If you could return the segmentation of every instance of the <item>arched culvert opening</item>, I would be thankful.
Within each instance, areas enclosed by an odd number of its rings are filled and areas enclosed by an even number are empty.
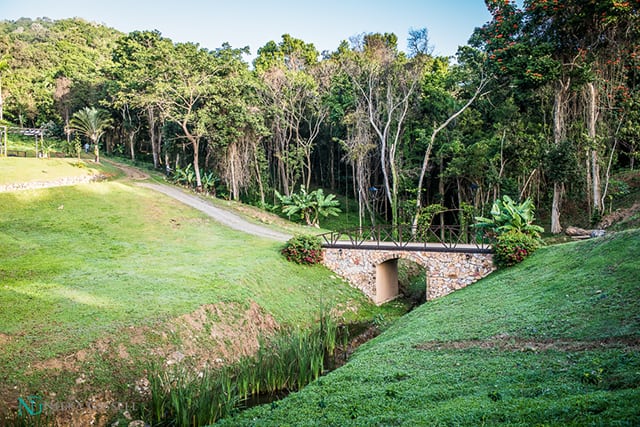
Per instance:
[[[398,260],[398,293],[410,303],[412,308],[425,302],[427,293],[428,281],[427,269],[422,265],[412,260],[402,258]]]
[[[393,258],[376,265],[376,288],[375,303],[379,305],[392,300],[398,297],[398,258]]]
[[[426,300],[428,281],[428,268],[424,266],[421,259],[399,254],[398,257],[388,259],[382,258],[382,261],[376,264],[375,281],[376,279],[376,291],[374,302],[379,305],[388,302],[397,298],[402,294],[413,306],[420,304]]]

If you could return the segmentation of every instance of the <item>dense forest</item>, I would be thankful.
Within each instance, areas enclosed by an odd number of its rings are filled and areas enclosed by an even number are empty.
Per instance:
[[[399,51],[396,34],[361,34],[341,43],[333,52],[318,52],[314,45],[285,34],[259,48],[251,65],[245,59],[248,49],[225,45],[211,51],[193,43],[176,43],[155,31],[137,31],[127,34],[76,18],[54,21],[45,18],[0,21],[0,119],[14,126],[44,127],[71,147],[79,145],[74,118],[88,107],[103,112],[94,117],[107,126],[103,137],[93,141],[105,152],[151,163],[166,172],[188,176],[194,187],[265,207],[274,206],[278,194],[287,196],[320,188],[356,199],[360,222],[416,223],[435,205],[486,212],[498,196],[533,199],[549,231],[560,233],[565,217],[585,224],[597,222],[609,200],[624,192],[624,184],[611,178],[614,171],[633,167],[640,154],[640,5],[639,1],[525,0],[522,7],[506,0],[485,0],[493,19],[473,33],[467,46],[460,47],[455,58],[433,56],[427,29],[409,30],[407,52]]]

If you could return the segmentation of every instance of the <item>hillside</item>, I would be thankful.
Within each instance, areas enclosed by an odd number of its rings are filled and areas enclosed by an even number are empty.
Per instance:
[[[343,426],[394,425],[638,425],[640,421],[640,329],[640,230],[632,230],[589,241],[546,247],[517,267],[497,273],[459,292],[423,305],[398,321],[389,330],[360,348],[347,365],[327,375],[301,391],[281,401],[248,410],[234,418],[222,421],[220,425],[339,425]]]
[[[322,310],[331,308],[345,321],[364,321],[376,315],[396,316],[404,310],[400,305],[375,307],[367,298],[323,267],[307,268],[289,263],[278,253],[282,243],[229,229],[202,213],[168,197],[122,180],[72,186],[0,193],[0,425],[4,425],[4,416],[14,414],[19,397],[37,396],[50,407],[73,404],[73,411],[56,411],[53,415],[62,426],[74,421],[76,425],[103,424],[108,420],[97,408],[111,409],[112,402],[140,402],[147,389],[144,378],[149,364],[190,366],[217,365],[231,362],[256,350],[260,338],[281,329],[312,324]],[[55,159],[39,162],[39,175],[55,176],[63,166]]]

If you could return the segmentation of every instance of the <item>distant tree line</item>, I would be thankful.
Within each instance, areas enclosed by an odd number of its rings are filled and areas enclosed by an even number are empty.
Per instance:
[[[277,197],[321,187],[356,199],[360,222],[417,223],[431,205],[487,211],[496,199],[506,194],[516,200],[532,199],[544,211],[548,230],[561,232],[561,216],[584,211],[583,223],[602,215],[606,198],[614,193],[610,179],[613,170],[636,167],[640,129],[640,17],[637,1],[524,0],[522,8],[506,0],[486,0],[493,19],[473,33],[468,46],[460,47],[455,58],[433,56],[426,29],[409,31],[408,52],[399,52],[396,34],[361,34],[341,43],[335,51],[319,53],[314,46],[287,34],[260,47],[252,65],[243,60],[249,49],[227,45],[210,51],[194,43],[176,43],[154,31],[137,31],[127,34],[79,19],[52,21],[47,19],[0,21],[0,116],[19,126],[46,126],[71,144],[72,116],[87,106],[107,111],[111,125],[100,142],[104,151],[154,163],[154,167],[174,171],[193,170],[195,188],[216,181],[219,195],[263,206],[275,205]]]

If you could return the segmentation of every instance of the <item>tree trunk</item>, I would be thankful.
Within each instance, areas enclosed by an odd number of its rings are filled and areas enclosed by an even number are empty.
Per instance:
[[[438,190],[440,197],[440,202],[443,207],[445,204],[445,195],[444,170],[444,159],[441,154],[439,161],[439,175]],[[444,227],[445,225],[444,214],[440,212],[439,216],[440,228],[440,235],[441,241],[445,241],[445,232]]]
[[[488,79],[483,79],[479,84],[473,96],[468,100],[466,104],[448,118],[439,126],[433,130],[423,161],[418,183],[416,198],[416,212],[413,221],[413,230],[417,229],[420,209],[422,205],[422,192],[424,180],[428,166],[432,149],[436,138],[440,131],[447,127],[450,123],[467,109],[478,97],[483,95],[482,91],[489,81]]]
[[[551,233],[558,234],[562,232],[562,227],[560,223],[560,213],[561,201],[564,185],[558,183],[554,183],[553,190],[553,196],[551,218]]]
[[[332,190],[335,190],[336,186],[335,173],[335,155],[333,147],[333,143],[330,146],[330,159],[329,174],[329,178],[330,186]]]
[[[587,196],[587,204],[588,212],[592,213],[594,210],[594,206],[592,198],[592,191],[591,193],[592,185],[591,164],[591,158],[587,155],[585,158],[585,164],[586,188],[585,188]]]
[[[594,213],[602,213],[604,209],[604,205],[601,203],[602,196],[601,189],[600,168],[599,155],[597,148],[591,150],[591,164],[592,186],[592,192],[594,203]]]
[[[239,188],[238,179],[236,171],[236,166],[238,154],[237,151],[237,142],[232,142],[228,147],[228,160],[230,164],[230,178],[231,196],[232,200],[239,200]]]
[[[395,166],[392,169],[392,180],[393,178],[392,187],[392,194],[390,199],[391,206],[392,220],[392,224],[394,228],[398,226],[400,218],[399,217],[398,191],[398,183],[399,179]]]
[[[309,149],[305,151],[306,169],[306,178],[305,187],[308,191],[309,190],[311,182],[312,167],[311,162],[311,148],[309,148]]]
[[[95,156],[94,160],[96,163],[100,163],[100,158],[99,145],[99,141],[92,141],[94,144],[94,156]]]
[[[135,161],[135,140],[136,132],[130,132],[129,137],[129,144],[131,159],[133,161]]]
[[[197,190],[201,190],[202,186],[200,170],[199,165],[199,137],[195,136],[190,133],[185,121],[182,124],[183,133],[184,132],[186,137],[193,149],[193,161],[194,171],[196,179],[196,186]]]
[[[260,164],[258,160],[257,147],[257,142],[253,148],[254,162],[256,170],[256,178],[258,183],[261,201],[261,206],[264,207],[266,202],[265,199],[264,187],[263,185],[261,172],[260,168]]]
[[[598,117],[597,100],[597,91],[594,83],[590,82],[587,85],[587,119],[588,135],[591,145],[591,151],[590,155],[591,159],[591,177],[593,208],[593,213],[601,213],[605,207],[601,203],[601,192],[600,169],[597,142],[597,137],[596,126]]]
[[[287,176],[287,172],[286,167],[284,161],[282,161],[278,156],[278,167],[280,174],[281,183],[284,193],[286,196],[290,196],[291,192],[290,193],[289,181]]]
[[[357,181],[358,209],[358,219],[359,227],[363,227],[363,222],[365,211],[365,204],[366,190],[363,182],[362,163],[361,157],[355,161],[351,161],[353,174],[357,176]],[[357,173],[354,172],[357,168]]]
[[[156,142],[156,132],[155,134],[156,126],[156,121],[154,112],[152,107],[147,107],[147,113],[149,128],[149,133],[152,149],[152,154],[153,158],[154,168],[159,168],[160,143],[160,137]]]
[[[194,154],[193,162],[195,175],[196,177],[196,187],[199,191],[202,187],[202,184],[200,171],[199,164],[199,143],[200,142],[197,141],[193,142]]]
[[[554,144],[559,145],[565,137],[566,128],[565,121],[566,95],[570,85],[570,78],[565,81],[560,81],[557,86],[554,101],[553,114],[554,124]],[[560,219],[562,192],[565,186],[560,183],[554,183],[553,190],[553,196],[551,218],[551,233],[558,234],[562,232],[562,228],[560,223]]]
[[[277,167],[280,178],[282,190],[286,196],[290,196],[291,192],[288,169],[284,157],[288,151],[288,145],[286,141],[284,136],[280,135],[273,136],[277,139],[275,146],[276,151],[274,154],[277,161]]]

